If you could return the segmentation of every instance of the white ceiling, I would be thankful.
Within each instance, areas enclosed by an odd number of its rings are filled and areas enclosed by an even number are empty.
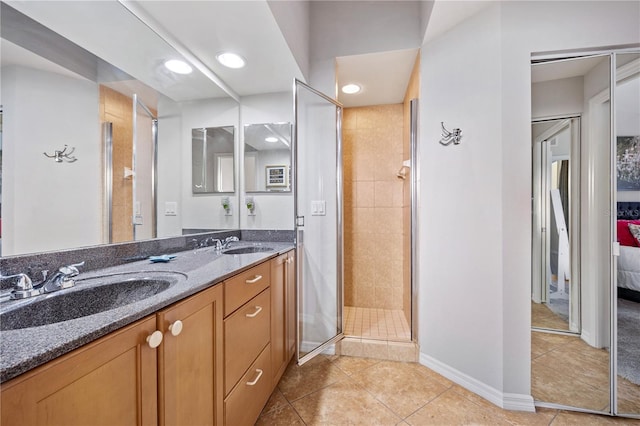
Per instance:
[[[406,90],[419,49],[411,49],[360,55],[346,56],[336,58],[338,90],[338,100],[346,107],[352,107],[372,105],[403,103]],[[361,91],[356,94],[344,94],[339,90],[343,85],[353,83],[361,85]]]
[[[574,77],[583,76],[587,74],[596,66],[604,60],[608,60],[608,56],[596,56],[598,57],[572,59],[556,62],[535,64],[532,66],[531,77],[532,83],[537,83],[552,80],[556,80]]]
[[[180,101],[229,96],[234,97],[291,90],[293,78],[305,79],[266,0],[236,1],[159,1],[155,0],[109,1],[27,1],[7,0],[8,4],[174,100]],[[337,79],[339,83],[355,81],[363,87],[362,93],[356,96],[339,95],[340,100],[347,106],[397,103],[402,101],[421,40],[410,43],[404,39],[388,51],[337,57]],[[486,7],[491,2],[481,1],[454,2],[438,1],[434,6],[424,40],[432,38]],[[162,65],[167,58],[191,59],[200,71],[187,76],[180,76],[167,71]],[[219,65],[214,56],[225,50],[231,50],[245,57],[248,66],[239,70],[232,70]],[[376,31],[376,37],[385,39],[384,31],[398,31],[384,26]],[[332,14],[325,10],[332,3],[322,3],[327,19],[331,19]],[[415,21],[406,25],[419,27],[420,16],[416,14]],[[385,10],[373,7],[365,10],[372,14]],[[346,2],[334,2],[338,9]],[[222,80],[221,88],[213,83]],[[136,17],[128,9],[139,12]],[[315,19],[309,11],[311,23]],[[404,19],[415,19],[412,14]],[[314,38],[322,35],[314,32]]]
[[[145,10],[163,29],[175,37],[240,96],[287,91],[291,90],[294,78],[303,79],[302,74],[272,14],[266,1],[137,1],[138,6]],[[244,57],[248,64],[242,69],[229,69],[219,64],[216,59],[216,55],[224,51],[231,51]]]

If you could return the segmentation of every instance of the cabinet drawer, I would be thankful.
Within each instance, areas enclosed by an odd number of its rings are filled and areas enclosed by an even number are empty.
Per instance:
[[[252,364],[226,399],[224,405],[225,419],[224,424],[237,426],[250,425],[254,424],[271,394],[271,384],[270,380],[271,374],[270,346],[268,344],[261,353],[257,360]]]
[[[270,289],[267,289],[254,298],[224,320],[225,362],[225,395],[229,393],[236,383],[269,342],[270,338]]]
[[[235,276],[224,283],[224,301],[225,317],[233,312],[256,295],[260,293],[270,285],[270,262],[265,262]]]

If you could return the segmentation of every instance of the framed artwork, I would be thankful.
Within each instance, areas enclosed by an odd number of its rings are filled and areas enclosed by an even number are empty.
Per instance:
[[[617,189],[620,191],[640,191],[640,136],[618,136],[616,150],[617,159],[616,163],[617,175]]]
[[[279,188],[288,186],[288,166],[284,165],[270,165],[265,167],[266,171],[266,188]]]

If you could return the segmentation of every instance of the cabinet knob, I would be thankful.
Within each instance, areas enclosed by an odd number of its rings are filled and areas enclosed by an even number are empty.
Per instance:
[[[246,381],[246,385],[251,386],[253,386],[257,384],[263,374],[263,370],[259,369],[255,369],[258,374],[256,378],[253,381],[247,382]]]
[[[183,328],[183,324],[181,320],[176,320],[174,323],[170,324],[168,328],[172,335],[174,336],[178,336],[181,332]]]
[[[161,343],[163,339],[163,335],[161,331],[157,330],[150,335],[145,339],[148,343],[149,347],[153,348],[157,348]]]
[[[257,275],[252,279],[247,279],[245,282],[248,284],[252,284],[257,282],[262,279],[262,277],[261,275]]]
[[[250,314],[246,314],[246,317],[251,318],[255,317],[261,312],[263,308],[260,306],[255,306],[256,309],[255,312],[254,312]]]

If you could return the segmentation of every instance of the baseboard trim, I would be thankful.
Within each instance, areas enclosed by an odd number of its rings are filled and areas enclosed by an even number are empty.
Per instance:
[[[445,364],[438,360],[420,352],[419,363],[442,375],[448,379],[504,409],[509,410],[518,411],[535,412],[535,408],[534,401],[531,395],[520,394],[504,393],[480,381]]]

